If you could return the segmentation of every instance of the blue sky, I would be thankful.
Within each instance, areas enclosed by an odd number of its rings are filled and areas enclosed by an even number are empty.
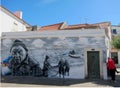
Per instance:
[[[36,25],[41,26],[53,24],[63,22],[67,22],[68,25],[77,24],[89,23],[89,24],[102,22],[109,21],[113,24],[111,25],[118,25],[120,22],[120,0],[2,0],[1,3],[2,7],[3,6],[12,12],[18,11],[19,10],[23,12],[23,18],[25,21],[31,25]]]

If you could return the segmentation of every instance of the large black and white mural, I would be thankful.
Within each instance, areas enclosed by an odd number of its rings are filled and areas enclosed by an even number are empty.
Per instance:
[[[2,58],[2,74],[4,75],[23,76],[30,76],[49,77],[55,77],[78,78],[84,78],[85,71],[84,70],[84,47],[89,46],[89,47],[97,45],[99,45],[99,47],[103,46],[105,43],[104,37],[97,38],[91,37],[86,38],[72,37],[61,37],[63,38],[55,37],[50,37],[52,38],[46,37],[42,37],[44,38],[37,38],[25,39],[27,38],[19,39],[2,39],[2,50],[1,54]]]

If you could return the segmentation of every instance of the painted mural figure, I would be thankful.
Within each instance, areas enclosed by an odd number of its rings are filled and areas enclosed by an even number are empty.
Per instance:
[[[67,73],[68,77],[69,75],[70,66],[67,60],[65,60],[65,76]]]
[[[44,77],[48,77],[48,71],[51,66],[48,60],[49,58],[47,55],[45,58],[43,69],[43,75]]]
[[[69,77],[69,72],[70,68],[69,64],[67,60],[61,59],[58,64],[59,70],[59,76],[60,78],[62,74],[63,78],[64,78],[64,74],[65,76],[67,72]]]
[[[58,77],[74,78],[78,78],[82,76],[83,76],[81,71],[80,73],[80,71],[84,65],[84,60],[82,56],[83,53],[84,55],[84,49],[79,47],[73,48],[75,47],[69,47],[71,46],[66,47],[66,43],[65,46],[66,48],[64,48],[62,42],[61,44],[61,39],[57,38],[50,38],[47,37],[43,38],[32,38],[10,39],[3,39],[2,48],[3,50],[2,55],[3,53],[2,58],[4,63],[2,65],[2,74],[5,75],[12,75],[10,74],[17,76],[34,76],[59,78]],[[78,38],[70,38],[72,37],[64,39],[71,45],[75,46],[73,43],[77,41]],[[59,60],[62,58],[64,60]],[[3,65],[6,64],[5,66]],[[44,56],[45,55],[47,56]]]
[[[28,50],[24,43],[23,42],[19,40],[15,40],[10,50],[10,52],[12,56],[12,58],[9,62],[9,66],[7,66],[11,69],[11,73],[14,75],[35,75],[33,76],[38,75],[41,73],[38,74],[39,73],[35,73],[39,70],[41,72],[41,68],[40,68],[38,63],[32,58],[30,58],[28,54]]]

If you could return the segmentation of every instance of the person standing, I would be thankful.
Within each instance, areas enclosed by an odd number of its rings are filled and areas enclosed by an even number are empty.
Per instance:
[[[49,73],[48,75],[48,71],[51,65],[50,64],[48,60],[50,58],[46,55],[43,67],[43,75],[44,77],[48,77]]]
[[[115,72],[119,73],[118,72],[116,69],[115,63],[113,59],[109,57],[108,59],[107,66],[109,73],[110,71],[111,80],[114,81],[115,81]]]

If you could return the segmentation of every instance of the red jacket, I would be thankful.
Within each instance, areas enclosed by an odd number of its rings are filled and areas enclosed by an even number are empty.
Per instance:
[[[110,57],[108,60],[107,67],[109,70],[112,69],[116,69],[115,63]]]

